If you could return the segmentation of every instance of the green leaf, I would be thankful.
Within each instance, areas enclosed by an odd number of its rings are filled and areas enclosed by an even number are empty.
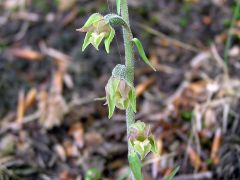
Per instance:
[[[117,12],[119,16],[121,12],[121,0],[116,0]]]
[[[110,47],[110,45],[115,35],[115,31],[112,27],[109,35],[107,38],[106,37],[104,44],[105,42],[105,48],[107,52],[108,54],[110,50],[109,51]]]
[[[136,93],[134,88],[132,88],[129,94],[129,98],[130,104],[134,112],[136,113]]]
[[[87,32],[86,34],[82,48],[82,51],[84,51],[91,42],[90,40],[92,32],[91,34],[91,32]]]
[[[97,22],[103,19],[103,16],[102,15],[98,13],[93,13],[95,14],[92,14],[82,28],[84,29],[84,28],[88,27]]]
[[[148,65],[155,71],[156,71],[156,70],[149,61],[146,55],[143,47],[142,44],[139,39],[135,38],[132,39],[132,40],[135,44],[141,57],[144,62]]]
[[[180,168],[179,166],[175,168],[173,172],[169,175],[165,177],[165,180],[172,180],[175,175],[176,175]]]
[[[137,154],[133,151],[128,155],[128,159],[130,167],[130,168],[134,176],[135,180],[143,180],[141,169],[141,163],[139,158]]]

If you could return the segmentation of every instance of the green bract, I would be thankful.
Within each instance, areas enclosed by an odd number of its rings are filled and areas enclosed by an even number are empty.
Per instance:
[[[131,86],[129,84],[126,80],[115,77],[112,76],[109,80],[105,88],[106,94],[106,98],[108,106],[109,112],[109,118],[111,118],[114,112],[115,108],[116,107],[122,110],[126,110],[129,106],[133,109],[134,112],[136,112],[136,96],[135,89]]]
[[[140,156],[141,160],[143,160],[147,154],[151,151],[157,154],[158,152],[155,140],[152,134],[150,134],[150,126],[140,121],[135,122],[137,123],[132,124],[132,125],[130,128],[130,141],[133,148],[136,153]]]
[[[77,31],[84,32],[86,32],[86,36],[82,47],[82,51],[84,51],[87,47],[90,43],[91,44],[98,50],[98,48],[103,39],[105,39],[104,44],[105,44],[105,48],[108,54],[109,52],[110,45],[115,35],[115,31],[111,26],[107,20],[100,14],[98,13],[94,13],[96,14],[91,15],[85,24],[81,29],[77,29]]]

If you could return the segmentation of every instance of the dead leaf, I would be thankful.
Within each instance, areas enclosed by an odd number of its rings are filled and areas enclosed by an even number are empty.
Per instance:
[[[54,149],[62,161],[66,161],[66,154],[65,150],[63,146],[59,144],[56,144],[54,148]]]
[[[74,139],[74,141],[79,148],[82,148],[84,145],[84,131],[82,123],[78,122],[74,124],[73,124],[70,129],[69,132],[69,133]]]
[[[52,93],[49,94],[45,91],[44,91],[40,93],[39,100],[39,110],[41,114],[40,121],[40,122],[46,129],[50,129],[54,127],[54,126],[58,126],[62,123],[64,115],[68,112],[68,107],[64,99],[61,94],[52,92]]]
[[[58,9],[61,11],[65,11],[70,10],[73,6],[74,8],[75,3],[76,5],[76,0],[59,0],[58,3]]]
[[[65,170],[64,170],[60,172],[59,177],[60,180],[72,180],[73,178],[73,176],[72,178],[69,172],[70,171]]]
[[[77,146],[72,143],[71,141],[65,140],[63,144],[67,157],[78,157],[79,156],[79,152]]]
[[[86,143],[88,146],[97,145],[101,145],[104,141],[103,137],[98,132],[92,131],[93,132],[89,132],[85,134],[85,139]]]
[[[149,78],[145,81],[142,83],[138,85],[137,85],[136,89],[136,93],[137,97],[141,95],[145,91],[156,81],[156,78],[154,77],[150,77],[152,78]]]

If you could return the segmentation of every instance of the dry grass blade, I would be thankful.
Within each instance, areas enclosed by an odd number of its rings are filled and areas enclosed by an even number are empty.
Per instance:
[[[25,109],[27,109],[32,106],[35,101],[36,101],[37,91],[35,88],[32,88],[27,94],[25,100]]]
[[[216,131],[212,146],[211,151],[211,159],[216,166],[218,164],[220,160],[218,154],[220,148],[222,136],[221,138],[221,129],[217,129],[217,131]]]
[[[191,163],[193,166],[194,167],[197,169],[199,169],[201,167],[202,163],[202,161],[200,157],[197,153],[193,148],[189,146],[187,149],[187,152],[189,156]]]
[[[19,58],[32,61],[38,61],[42,60],[43,56],[42,54],[36,51],[28,49],[16,48],[11,48],[9,51],[9,53],[16,57],[17,58]]]
[[[18,103],[17,110],[17,117],[16,119],[17,123],[22,124],[24,115],[25,115],[25,97],[24,92],[22,89],[19,93]]]

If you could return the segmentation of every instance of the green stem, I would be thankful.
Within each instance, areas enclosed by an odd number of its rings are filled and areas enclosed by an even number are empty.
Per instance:
[[[122,0],[121,3],[121,13],[122,17],[124,20],[128,25],[129,29],[127,29],[123,27],[123,33],[125,52],[125,56],[126,74],[126,79],[133,87],[134,85],[134,62],[133,58],[134,56],[133,49],[133,45],[132,41],[133,37],[130,28],[129,18],[128,9],[127,0]],[[129,107],[126,111],[126,116],[127,132],[127,136],[129,139],[130,127],[135,121],[135,115],[131,107]],[[128,153],[130,153],[131,149],[130,145],[128,143]]]

